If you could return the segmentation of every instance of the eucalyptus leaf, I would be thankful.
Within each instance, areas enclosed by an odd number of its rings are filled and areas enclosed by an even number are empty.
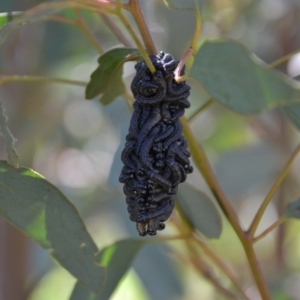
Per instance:
[[[65,268],[83,284],[89,289],[95,292],[100,292],[105,276],[104,268],[96,263],[95,254],[99,251],[87,230],[75,207],[57,188],[48,182],[40,175],[31,169],[23,168],[16,169],[10,166],[4,161],[0,161],[0,216],[2,217],[44,248],[50,250],[52,256],[59,264]]]
[[[100,295],[97,295],[87,289],[81,284],[77,282],[71,296],[70,300],[100,300],[109,299],[111,295],[114,291],[122,278],[131,266],[134,259],[141,249],[147,242],[147,240],[127,239],[129,240],[125,240],[119,241],[103,249],[96,257],[97,262],[102,266],[106,267],[107,273],[106,282],[103,290],[102,290]]]
[[[125,62],[132,61],[140,59],[140,55],[138,50],[134,48],[116,48],[107,52],[100,56],[98,60],[99,65],[97,69],[91,74],[91,78],[86,88],[86,99],[91,99],[95,97],[100,94],[102,94],[100,101],[104,106],[112,102],[117,96],[122,95],[125,91],[125,86],[122,79],[123,65]]]
[[[177,197],[178,203],[183,212],[192,226],[198,230],[208,238],[217,238],[220,236],[222,229],[222,223],[220,215],[216,207],[210,198],[204,193],[192,187],[186,183],[179,185],[178,195]]]
[[[300,102],[300,86],[298,82],[289,78],[283,74],[276,70],[270,69],[241,44],[232,40],[220,39],[222,40],[207,41],[203,44],[196,56],[190,75],[192,77],[199,81],[212,97],[218,102],[236,112],[242,114],[252,114],[276,107],[289,105],[295,103]]]
[[[300,219],[300,197],[299,199],[295,201],[288,204],[286,208],[285,216],[288,218],[293,218]]]

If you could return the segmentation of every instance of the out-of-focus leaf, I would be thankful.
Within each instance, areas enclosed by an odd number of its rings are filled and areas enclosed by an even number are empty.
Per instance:
[[[222,223],[221,218],[218,211],[216,207],[212,201],[207,195],[202,192],[197,190],[185,183],[180,185],[178,193],[178,201],[179,205],[188,219],[192,226],[198,230],[208,238],[217,238],[220,236],[222,229]]]
[[[293,218],[300,219],[300,197],[299,199],[295,201],[288,204],[286,209],[285,216],[289,218]]]
[[[285,107],[283,109],[289,119],[295,127],[299,130],[300,130],[300,104],[296,104]],[[300,81],[300,75],[299,75],[295,77],[294,78],[294,79]]]
[[[0,28],[9,22],[10,22],[16,17],[14,16],[18,16],[22,14],[22,12],[9,12],[5,13],[0,13]]]
[[[242,44],[229,40],[223,40],[205,41],[197,54],[191,71],[190,76],[198,80],[215,100],[232,110],[238,113],[245,114],[252,114],[279,106],[285,106],[293,103],[300,102],[300,85],[295,81],[282,74],[276,70],[270,69],[253,56]]]
[[[5,219],[43,247],[50,250],[53,258],[79,280],[83,284],[92,291],[99,292],[104,281],[105,276],[104,269],[97,264],[95,258],[95,254],[98,250],[94,242],[87,231],[85,226],[76,209],[70,201],[54,186],[48,182],[40,175],[34,171],[26,168],[20,168],[16,169],[10,166],[5,161],[0,161],[0,215]]]
[[[278,149],[267,143],[263,143],[255,146],[242,147],[223,154],[219,159],[214,166],[216,177],[226,195],[230,198],[242,198],[239,196],[244,195],[250,191],[268,183],[273,180],[274,174],[277,174],[282,169],[281,154]]]
[[[147,240],[141,240],[129,239],[127,240],[119,241],[105,248],[96,256],[96,260],[101,266],[106,267],[107,272],[106,283],[100,295],[97,295],[91,292],[83,286],[78,282],[76,284],[72,294],[70,300],[102,300],[109,299],[111,295],[119,283],[121,279],[131,266],[132,263],[135,257],[141,249],[147,242]]]
[[[289,119],[295,127],[299,130],[300,130],[300,104],[295,104],[284,108],[284,110]]]
[[[90,10],[99,12],[99,10],[106,12],[110,12],[110,7],[102,3],[98,2],[96,7],[95,2],[90,0],[61,0],[59,1],[42,3],[26,11],[22,16],[18,18],[14,21],[8,23],[0,28],[0,44],[2,43],[6,36],[9,32],[17,27],[21,27],[38,21],[42,21],[46,19],[52,15],[54,15],[65,9],[72,8],[70,9],[79,8],[84,8]]]
[[[139,51],[134,48],[117,48],[109,51],[100,56],[98,60],[99,65],[97,69],[91,74],[91,78],[86,88],[86,99],[91,99],[100,94],[102,94],[100,101],[104,106],[110,103],[118,96],[125,92],[125,87],[122,78],[123,68],[123,64],[128,61],[138,60],[140,57]]]
[[[197,1],[199,0],[184,0],[186,1],[178,0],[164,0],[165,4],[169,7],[173,9],[180,10],[193,10],[197,9]]]
[[[186,285],[182,280],[182,274],[174,262],[172,252],[168,245],[160,243],[156,244],[148,244],[138,256],[134,262],[133,266],[149,296],[149,299],[183,299],[183,296]],[[157,279],[161,277],[161,281]]]

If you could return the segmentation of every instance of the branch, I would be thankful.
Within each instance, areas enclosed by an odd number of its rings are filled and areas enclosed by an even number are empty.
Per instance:
[[[283,217],[279,219],[275,222],[269,227],[259,235],[253,239],[253,243],[255,243],[260,240],[264,237],[269,233],[279,226],[284,222],[287,220]]]
[[[102,13],[100,15],[104,22],[111,30],[120,42],[126,47],[132,48],[132,44],[131,43],[124,35],[121,31],[115,24],[107,14]]]
[[[131,12],[135,20],[143,40],[148,53],[149,54],[157,55],[157,51],[154,44],[148,28],[145,21],[141,8],[139,1],[140,0],[129,0],[129,4],[128,2],[130,12]]]
[[[66,79],[62,78],[52,77],[32,76],[28,76],[26,75],[22,76],[16,75],[12,76],[0,75],[0,85],[7,83],[16,82],[20,82],[35,83],[39,82],[44,83],[50,83],[67,84],[81,86],[85,87],[88,83],[88,82],[73,80]]]
[[[300,151],[300,144],[299,144],[292,154],[289,160],[283,170],[279,175],[269,192],[261,205],[254,218],[248,230],[249,237],[253,237],[256,231],[259,224],[268,205],[277,191],[283,181],[287,175],[293,163]]]
[[[284,56],[273,62],[268,65],[269,68],[274,68],[290,59],[292,57],[299,53],[300,53],[300,50],[298,50],[296,51],[291,53],[285,56]]]

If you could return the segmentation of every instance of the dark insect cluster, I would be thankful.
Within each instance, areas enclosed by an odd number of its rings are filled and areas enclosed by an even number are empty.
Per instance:
[[[167,220],[172,212],[179,183],[185,181],[187,174],[192,172],[189,159],[190,153],[187,149],[187,142],[182,133],[182,127],[179,118],[190,105],[188,99],[190,87],[184,82],[177,83],[174,78],[174,72],[179,62],[174,60],[170,54],[161,52],[156,56],[149,56],[157,72],[152,74],[143,60],[134,66],[137,72],[132,82],[131,87],[135,99],[133,112],[124,150],[121,157],[124,164],[119,180],[124,184],[124,191],[131,220],[137,223],[137,230],[141,236],[150,235],[155,235],[157,230],[162,230],[166,227],[163,222]]]

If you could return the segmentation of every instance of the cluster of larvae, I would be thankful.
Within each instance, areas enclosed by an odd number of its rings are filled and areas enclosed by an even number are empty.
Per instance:
[[[175,204],[175,197],[178,188],[178,184],[185,181],[188,173],[194,171],[189,162],[190,153],[187,149],[187,142],[182,133],[182,126],[179,119],[190,105],[188,99],[190,88],[185,82],[176,82],[174,78],[174,71],[177,67],[179,62],[174,60],[170,54],[161,52],[157,55],[149,56],[156,70],[153,75],[143,60],[135,65],[136,73],[131,85],[132,92],[136,101],[134,103],[134,110],[131,120],[125,146],[121,158],[124,165],[119,180],[123,183],[130,219],[137,224],[137,230],[141,236],[150,235],[155,235],[157,230],[162,230],[166,227],[164,223],[170,216]]]

